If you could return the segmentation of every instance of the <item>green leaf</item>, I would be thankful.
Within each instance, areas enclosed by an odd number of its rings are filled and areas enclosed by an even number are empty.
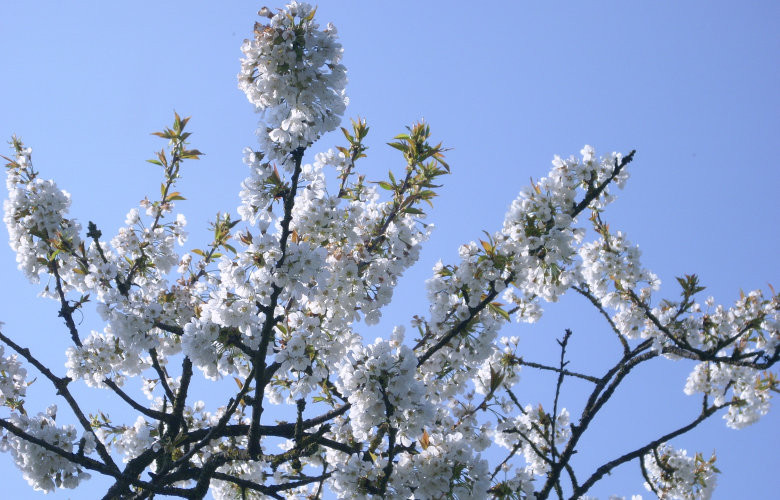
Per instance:
[[[199,159],[199,156],[203,155],[203,153],[196,149],[191,149],[193,150],[186,150],[182,151],[181,156],[184,159]]]
[[[501,304],[497,302],[493,302],[489,304],[489,306],[490,310],[498,314],[507,321],[510,321],[510,317],[509,313],[502,308],[502,304]]]
[[[181,196],[180,192],[176,191],[176,192],[169,193],[166,197],[164,201],[169,202],[169,201],[180,200],[185,200],[185,198]]]
[[[494,370],[492,366],[490,368],[490,389],[492,393],[499,387],[502,382],[504,378],[503,374],[499,371]]]
[[[385,181],[380,181],[376,183],[384,189],[392,191],[394,189],[393,186],[389,183]]]
[[[409,152],[408,151],[408,145],[401,143],[397,143],[393,142],[395,143],[387,143],[388,145],[405,153]]]

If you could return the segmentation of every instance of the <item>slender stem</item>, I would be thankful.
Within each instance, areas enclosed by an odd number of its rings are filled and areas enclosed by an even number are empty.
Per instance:
[[[623,168],[631,162],[636,151],[632,150],[629,154],[623,157],[619,163],[616,161],[612,174],[598,186],[588,190],[584,198],[577,204],[573,206],[571,214],[573,218],[575,217],[580,213],[594,200],[600,195],[607,186],[621,172]]]
[[[550,440],[552,461],[555,462],[557,454],[557,450],[555,444],[555,430],[558,411],[558,405],[560,393],[564,378],[564,368],[567,363],[565,361],[565,354],[568,341],[572,334],[571,329],[566,329],[562,341],[558,341],[561,348],[559,367],[559,374],[556,386],[553,408],[553,412],[551,418],[551,427],[552,427]]]
[[[601,379],[597,377],[584,374],[554,367],[533,362],[526,361],[521,358],[513,358],[512,363],[533,368],[561,373],[567,376],[583,379],[596,384],[600,383]]]
[[[73,341],[76,346],[81,347],[82,345],[77,328],[73,319],[72,314],[75,308],[69,304],[65,296],[62,286],[62,281],[58,271],[58,264],[56,260],[50,263],[49,268],[50,272],[55,278],[55,287],[60,300],[61,307],[58,316],[63,318]]]
[[[538,500],[545,500],[559,478],[563,468],[569,461],[575,452],[577,444],[593,419],[602,407],[606,403],[623,380],[638,364],[658,356],[657,352],[642,352],[642,346],[650,341],[647,341],[638,347],[628,356],[624,356],[602,379],[602,383],[597,385],[592,392],[584,409],[577,425],[572,425],[572,434],[559,460],[549,471],[547,480],[537,496]]]
[[[616,335],[622,346],[624,355],[630,351],[630,347],[626,339],[621,333],[599,299],[593,295],[590,291],[582,287],[572,286],[574,290],[589,300],[599,311],[609,324],[612,330]]]

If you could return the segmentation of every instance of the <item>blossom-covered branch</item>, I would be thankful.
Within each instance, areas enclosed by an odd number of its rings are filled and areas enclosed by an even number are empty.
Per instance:
[[[151,498],[157,494],[189,498],[323,498],[326,490],[340,498],[580,498],[615,467],[636,460],[651,492],[665,498],[707,498],[715,487],[715,460],[674,448],[669,442],[721,413],[730,427],[742,428],[765,415],[778,384],[775,366],[780,358],[780,296],[759,291],[743,293],[731,308],[699,297],[704,288],[695,274],[679,278],[680,298],[661,299],[659,278],[641,264],[639,248],[605,222],[608,207],[628,179],[635,152],[598,155],[590,145],[568,158],[555,157],[550,172],[520,191],[498,230],[460,246],[455,263],[438,262],[426,284],[429,303],[371,343],[360,332],[378,323],[402,274],[415,263],[432,229],[427,213],[451,168],[429,124],[419,121],[387,142],[401,157],[385,178],[371,180],[364,171],[369,127],[363,118],[342,129],[344,144],[318,150],[322,136],[338,128],[348,103],[341,46],[334,25],[318,26],[313,6],[295,1],[276,12],[263,8],[252,37],[243,44],[239,85],[260,117],[257,146],[243,151],[248,173],[240,188],[238,212],[218,211],[205,246],[181,253],[176,247],[187,243],[186,218],[175,211],[184,194],[176,190],[188,162],[203,154],[189,145],[188,119],[175,114],[172,126],[154,134],[169,142],[150,162],[161,169],[160,193],[132,208],[115,236],[107,238],[93,221],[84,229],[69,213],[70,195],[33,168],[31,150],[15,137],[7,167],[4,219],[19,268],[33,284],[44,280],[43,296],[56,300],[70,346],[64,356],[68,375],[60,377],[25,348],[1,332],[0,363],[1,442],[33,488],[75,487],[95,471],[112,479],[105,498]],[[606,462],[585,467],[572,462],[593,423],[618,390],[631,390],[629,374],[652,363],[691,363],[691,374],[679,387],[702,398],[701,413],[685,418],[686,424]],[[571,325],[558,343],[558,359],[529,361],[518,336],[498,337],[514,321],[533,323],[543,315],[544,303],[557,301],[568,292],[584,297],[605,322],[604,329],[621,352],[605,367],[571,368],[570,339],[591,334]],[[32,416],[26,411],[30,368],[49,380],[81,428],[56,423],[56,406]],[[79,384],[110,393],[125,405],[126,414],[89,413],[68,387]],[[527,401],[518,387],[522,368],[553,373],[549,402]],[[221,399],[197,401],[200,383],[222,380],[230,388]],[[89,302],[105,325],[102,331],[80,332],[74,313],[90,314]],[[588,383],[585,403],[570,405],[565,389],[572,380]]]

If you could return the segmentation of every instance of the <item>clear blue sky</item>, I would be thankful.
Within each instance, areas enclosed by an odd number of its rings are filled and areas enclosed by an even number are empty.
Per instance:
[[[369,339],[425,310],[423,282],[436,260],[455,261],[457,245],[499,228],[505,211],[524,184],[547,173],[553,155],[577,154],[586,142],[602,152],[638,150],[629,183],[605,216],[612,228],[621,229],[643,249],[644,262],[663,279],[662,296],[675,298],[674,276],[695,272],[719,302],[732,303],[741,289],[780,287],[777,148],[780,129],[780,2],[620,2],[352,2],[320,1],[319,22],[332,21],[339,29],[349,73],[350,116],[365,116],[370,124],[368,174],[375,180],[403,164],[385,142],[421,116],[431,124],[435,137],[454,149],[447,156],[453,170],[430,218],[438,226],[418,266],[406,275],[379,330],[366,333]],[[204,244],[206,223],[217,211],[236,210],[238,186],[247,173],[241,162],[241,148],[254,144],[255,115],[236,85],[240,42],[250,34],[260,4],[252,2],[27,2],[6,0],[0,7],[0,136],[20,135],[33,149],[36,168],[73,195],[72,214],[84,223],[93,219],[107,234],[113,234],[130,208],[159,187],[158,171],[143,161],[164,144],[148,134],[170,123],[174,110],[191,117],[192,144],[208,156],[185,166],[181,190],[188,199],[178,207],[188,217],[191,239],[185,250]],[[681,393],[689,366],[658,363],[637,374],[609,407],[576,462],[584,471],[692,418],[700,402]],[[780,415],[777,411],[743,432],[728,430],[719,418],[674,443],[691,451],[718,452],[721,475],[715,498],[771,498],[780,488],[777,472]],[[56,315],[56,303],[34,298],[39,288],[28,285],[15,269],[14,256],[6,244],[0,245],[0,317],[6,334],[25,343],[62,373],[67,334]],[[555,341],[566,327],[573,329],[572,365],[597,372],[617,354],[603,326],[574,298],[547,308],[545,321],[533,327],[511,325],[503,333],[520,335],[529,360],[553,358]],[[625,465],[591,491],[597,496],[645,494],[636,464]],[[1,455],[3,498],[35,498],[6,454]],[[553,380],[523,371],[523,400],[551,403]],[[37,411],[56,398],[41,379],[31,387],[30,409]],[[103,482],[83,490],[58,492],[53,498],[90,498],[99,496]],[[574,382],[563,389],[574,407],[582,396]],[[323,151],[340,140],[334,135],[313,147]],[[96,408],[108,405],[102,393],[89,401]]]

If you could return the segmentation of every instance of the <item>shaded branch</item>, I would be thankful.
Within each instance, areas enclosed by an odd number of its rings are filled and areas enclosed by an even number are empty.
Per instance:
[[[570,500],[575,500],[587,492],[589,488],[602,477],[616,467],[635,458],[641,457],[649,451],[656,448],[661,444],[670,440],[691,430],[708,418],[721,409],[731,405],[731,403],[727,403],[722,405],[714,405],[701,413],[697,418],[688,424],[669,433],[651,442],[646,445],[636,449],[603,465],[596,470],[580,487],[575,489]],[[648,483],[652,485],[647,476],[644,464],[640,462],[643,473]]]
[[[521,358],[512,358],[512,363],[524,366],[560,373],[567,376],[583,379],[596,384],[600,383],[602,379],[597,377],[570,371],[571,370],[562,370],[558,368],[533,362],[526,361]]]
[[[599,185],[596,187],[588,190],[584,198],[579,203],[574,205],[570,216],[575,217],[585,209],[591,202],[597,198],[622,170],[622,169],[632,161],[636,150],[632,150],[628,155],[623,156],[619,163],[616,161],[612,174]]]
[[[15,343],[9,338],[0,332],[0,340],[6,344],[23,357],[31,364],[51,382],[57,390],[57,394],[63,397],[66,401],[81,425],[85,432],[92,432],[91,423],[86,417],[67,387],[71,380],[67,377],[60,378],[55,375],[45,366],[33,356],[28,348],[23,348]],[[102,442],[96,438],[96,448],[98,453],[106,466],[117,472],[119,470]]]
[[[571,329],[566,329],[565,334],[562,340],[558,342],[561,350],[558,374],[559,374],[556,385],[551,423],[552,428],[550,441],[552,462],[556,461],[557,450],[555,444],[555,429],[558,412],[557,410],[560,392],[564,378],[564,367],[566,366],[565,355],[568,341],[572,334]]]
[[[261,376],[265,374],[267,350],[274,334],[273,330],[277,321],[274,314],[282,288],[274,283],[268,306],[264,307],[265,319],[260,336],[260,344],[253,360],[256,371],[256,383],[250,429],[248,436],[248,447],[250,456],[257,456],[260,451],[259,436],[258,432],[263,409],[262,402],[267,381]],[[280,269],[286,258],[287,243],[291,233],[290,226],[293,217],[292,213],[298,186],[302,159],[305,148],[301,147],[292,152],[292,156],[295,163],[293,174],[290,183],[290,187],[284,199],[284,214],[281,224],[281,231],[279,246],[281,255],[276,264],[276,269]]]
[[[174,402],[175,396],[169,385],[167,380],[168,376],[163,367],[160,365],[156,349],[153,348],[148,351],[150,355],[152,361],[152,365],[155,371],[157,372],[160,382],[169,401]]]
[[[472,321],[498,294],[491,282],[490,292],[474,307],[469,307],[469,313],[468,317],[459,322],[455,327],[446,334],[437,342],[423,353],[418,359],[417,367],[420,367],[434,354],[449,343],[456,336],[466,330],[469,325]],[[510,276],[506,281],[507,283],[512,281],[513,277]]]
[[[145,407],[134,400],[125,392],[112,380],[106,377],[102,382],[114,392],[124,401],[134,409],[139,412],[153,419],[169,422],[174,417],[169,414]]]
[[[71,306],[65,296],[62,286],[62,281],[59,274],[57,261],[55,259],[49,263],[49,271],[55,278],[55,288],[60,301],[61,307],[58,316],[63,318],[71,336],[72,340],[76,346],[81,347],[82,343],[77,328],[73,319],[72,314],[76,309],[75,307]]]
[[[621,333],[599,299],[594,296],[590,291],[576,286],[572,286],[572,289],[588,299],[598,310],[606,320],[622,345],[624,356],[630,352],[630,347],[626,339]]]

